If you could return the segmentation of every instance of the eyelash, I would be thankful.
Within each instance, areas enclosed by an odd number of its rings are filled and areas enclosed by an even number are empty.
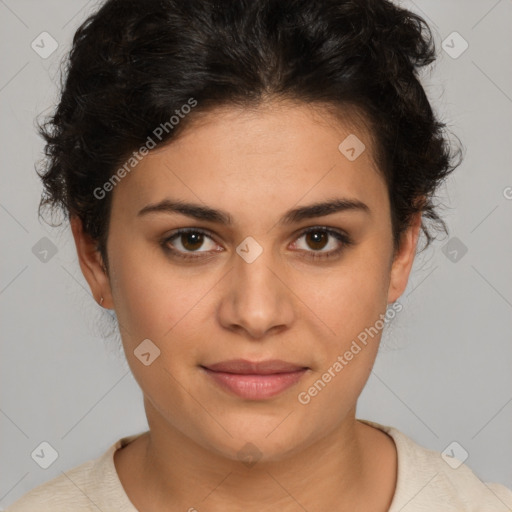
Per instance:
[[[314,226],[306,229],[298,236],[296,240],[312,232],[324,232],[342,242],[342,246],[338,249],[332,250],[327,252],[313,251],[306,251],[309,255],[304,257],[314,260],[325,260],[337,257],[348,247],[353,244],[353,240],[348,235],[343,232],[320,226]],[[183,234],[194,233],[199,233],[212,238],[208,231],[198,228],[182,228],[177,230],[170,236],[161,241],[162,248],[173,257],[188,261],[206,258],[200,254],[200,256],[187,254],[172,248],[167,244]]]

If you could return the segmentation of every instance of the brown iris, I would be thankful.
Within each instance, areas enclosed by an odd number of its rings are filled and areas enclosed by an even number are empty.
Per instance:
[[[320,249],[324,248],[328,237],[327,233],[319,231],[311,231],[305,234],[306,238],[306,241],[311,248],[316,249]],[[319,243],[322,247],[317,247]],[[311,245],[308,241],[312,240]]]
[[[184,248],[190,251],[193,251],[200,248],[204,242],[204,234],[197,232],[192,232],[190,233],[182,233],[181,236],[182,244]]]

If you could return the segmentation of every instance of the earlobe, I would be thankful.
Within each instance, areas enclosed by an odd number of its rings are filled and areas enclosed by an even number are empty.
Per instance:
[[[83,225],[81,219],[74,215],[70,220],[71,228],[77,252],[78,259],[82,273],[89,285],[92,294],[96,301],[103,307],[108,308],[112,308],[112,299],[109,279],[100,253],[97,249],[97,243],[91,236],[83,231]]]
[[[422,212],[418,212],[406,231],[402,235],[399,247],[395,256],[392,264],[390,280],[388,292],[388,304],[395,302],[402,294],[405,291],[416,253],[417,243],[421,226]]]

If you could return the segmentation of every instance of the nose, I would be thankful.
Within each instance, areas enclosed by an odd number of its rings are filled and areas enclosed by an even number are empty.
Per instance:
[[[283,266],[276,259],[272,260],[272,253],[264,250],[255,260],[249,263],[237,254],[234,255],[234,268],[228,275],[228,279],[218,312],[220,322],[224,328],[242,333],[247,337],[253,340],[260,340],[272,333],[280,332],[290,327],[294,320],[293,292],[289,287]]]

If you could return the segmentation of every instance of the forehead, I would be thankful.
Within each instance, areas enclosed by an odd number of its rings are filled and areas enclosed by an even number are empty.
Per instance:
[[[230,205],[241,207],[244,203],[248,205],[269,205],[269,198],[275,199],[274,207],[279,209],[279,197],[287,203],[312,202],[335,193],[377,204],[387,197],[386,183],[375,165],[371,135],[363,123],[354,121],[354,117],[336,117],[326,110],[302,104],[273,104],[258,109],[220,108],[194,117],[178,138],[149,152],[117,186],[114,192],[114,203],[129,204],[130,210],[141,209],[145,204],[163,199],[168,195],[220,206],[228,210]]]

